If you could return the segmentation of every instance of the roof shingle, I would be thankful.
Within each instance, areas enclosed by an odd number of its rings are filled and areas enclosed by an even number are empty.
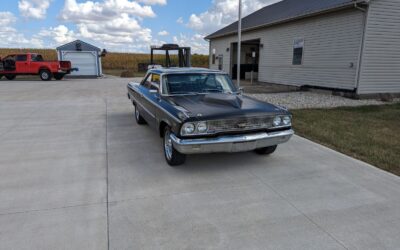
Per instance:
[[[323,11],[349,6],[360,1],[348,0],[283,0],[283,1],[267,6],[247,16],[242,19],[242,30],[244,31],[258,27],[269,25],[304,16]],[[237,21],[207,36],[206,39],[209,39],[223,36],[237,33],[238,22]]]

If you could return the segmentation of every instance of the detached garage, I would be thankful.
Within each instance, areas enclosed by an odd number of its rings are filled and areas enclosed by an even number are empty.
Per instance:
[[[99,48],[79,40],[77,40],[61,46],[57,48],[58,60],[71,61],[73,68],[78,69],[70,74],[73,76],[92,77],[97,77],[102,75],[101,56],[101,49]]]

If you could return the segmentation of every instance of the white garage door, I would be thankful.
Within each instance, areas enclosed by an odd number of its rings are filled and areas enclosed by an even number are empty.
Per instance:
[[[88,76],[98,76],[97,67],[96,52],[81,52],[83,51],[76,52],[72,52],[66,51],[64,52],[63,53],[63,60],[67,61],[71,61],[72,67],[73,68],[77,68],[78,70],[71,73],[71,75]]]

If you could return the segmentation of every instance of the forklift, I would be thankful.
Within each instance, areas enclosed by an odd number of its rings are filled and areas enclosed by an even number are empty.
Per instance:
[[[161,46],[151,46],[151,59],[150,64],[151,66],[156,64],[154,60],[154,52],[157,51],[164,51],[165,53],[165,65],[162,65],[167,68],[173,67],[176,65],[172,65],[170,53],[170,51],[177,51],[178,53],[178,63],[177,67],[191,67],[191,48],[189,47],[180,47],[179,45],[175,44],[165,44]]]

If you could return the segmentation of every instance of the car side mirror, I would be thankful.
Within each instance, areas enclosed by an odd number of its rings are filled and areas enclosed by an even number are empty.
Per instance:
[[[238,93],[242,94],[244,92],[244,88],[243,87],[239,87],[238,92]]]

